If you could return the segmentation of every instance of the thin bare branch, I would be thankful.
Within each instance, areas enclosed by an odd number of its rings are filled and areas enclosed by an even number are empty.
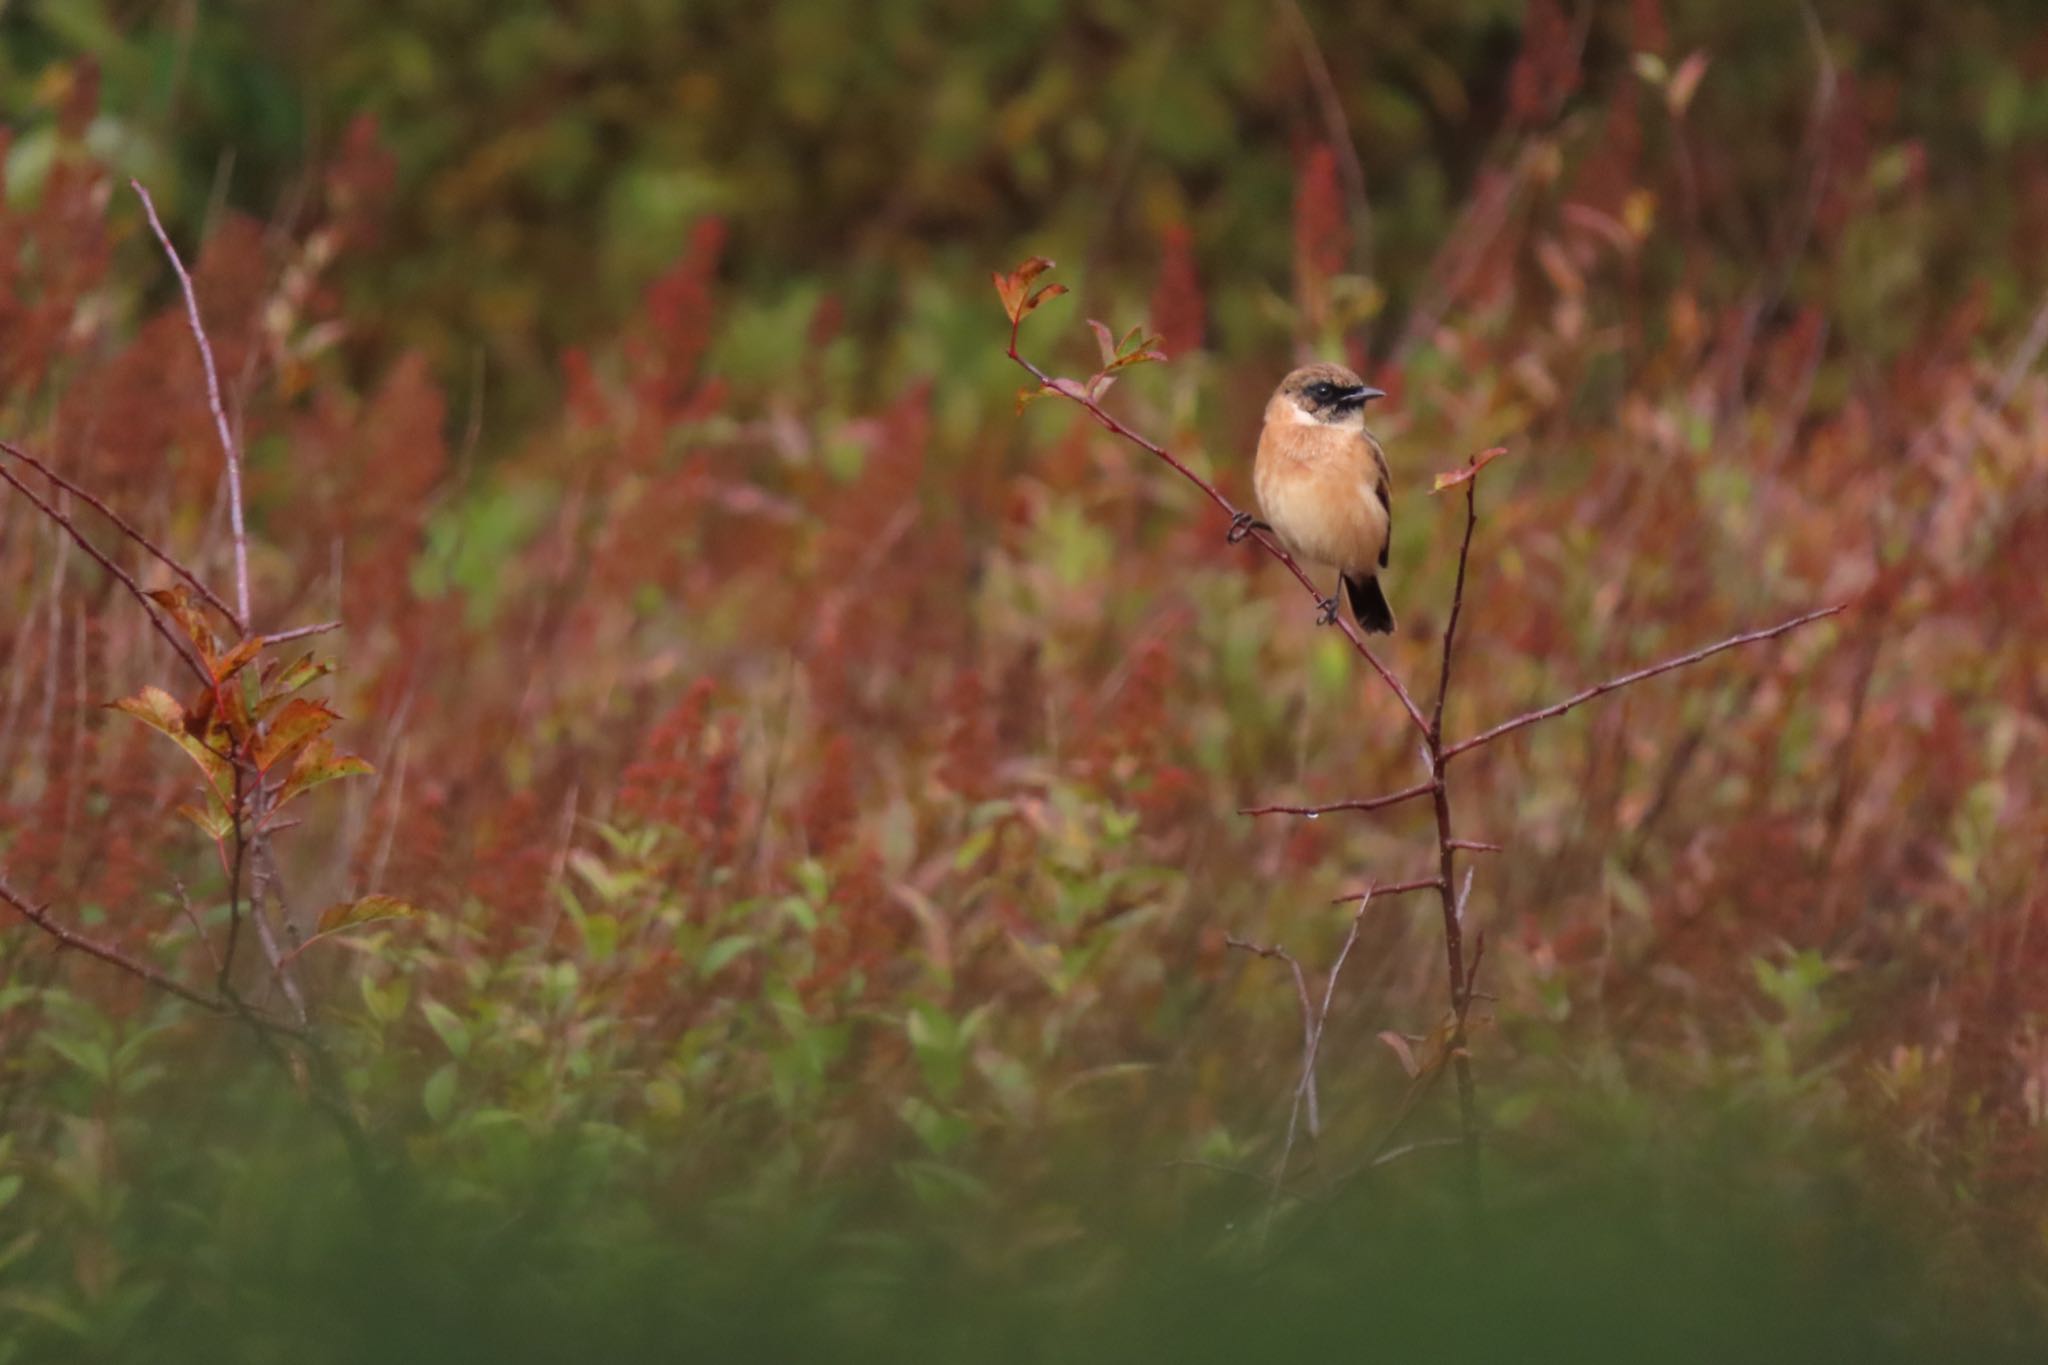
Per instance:
[[[213,353],[200,313],[193,282],[159,218],[151,196],[139,180],[131,179],[131,187],[141,200],[149,222],[179,280],[184,298],[189,324],[202,359],[210,406],[227,467],[236,585],[237,617],[246,623],[251,615],[246,531],[240,454],[226,412]]]
[[[46,906],[35,906],[0,875],[0,900],[60,945],[84,953],[211,1014],[242,1018],[259,1030],[303,1040],[303,1031],[221,996],[207,994],[188,985],[151,964],[72,929],[51,917]]]
[[[1519,716],[1444,749],[1443,757],[1446,761],[1470,750],[1481,747],[1517,730],[1560,715],[1599,696],[1667,672],[1699,662],[1726,650],[1775,638],[1810,623],[1839,614],[1849,604],[1839,603],[1797,617],[1769,628],[1735,636],[1717,643],[1596,685],[1553,705]]]
[[[4,465],[0,465],[0,479],[15,488],[49,519],[60,527],[76,545],[119,582],[141,606],[155,631],[205,686],[212,688],[214,680],[202,661],[195,657],[189,644],[169,629],[160,616],[155,605],[134,578],[96,547],[79,529],[67,514],[37,494]]]
[[[108,520],[126,537],[186,582],[204,601],[232,624],[239,633],[246,634],[246,624],[197,575],[139,531],[96,495],[54,471],[44,462],[12,442],[0,438],[0,450],[30,466],[50,482],[83,501]]]
[[[1375,898],[1383,898],[1391,895],[1435,889],[1441,884],[1437,877],[1377,885],[1373,890]],[[1365,893],[1365,888],[1332,898],[1330,904],[1350,904],[1359,900]]]
[[[1318,39],[1296,0],[1279,0],[1278,9],[1301,55],[1324,127],[1325,138],[1335,155],[1351,205],[1355,242],[1355,258],[1361,273],[1371,274],[1373,221],[1364,172],[1336,84]]]
[[[263,636],[265,645],[274,645],[343,629],[343,622],[336,620],[293,628]]]
[[[62,945],[87,954],[211,1013],[230,1014],[233,1008],[225,1001],[199,992],[152,965],[71,929],[49,916],[47,908],[34,905],[16,891],[4,878],[0,878],[0,898],[25,919]]]
[[[1288,814],[1314,818],[1324,814],[1343,811],[1369,812],[1386,808],[1428,795],[1434,790],[1434,782],[1425,782],[1379,797],[1349,800],[1314,806],[1274,805],[1240,808],[1239,814],[1256,817],[1273,814]]]
[[[1457,1085],[1461,1136],[1464,1142],[1466,1195],[1471,1213],[1476,1220],[1480,1201],[1479,1134],[1476,1089],[1464,1036],[1468,975],[1463,956],[1463,911],[1472,876],[1468,867],[1464,892],[1454,897],[1455,861],[1459,841],[1455,838],[1445,777],[1444,715],[1451,679],[1457,627],[1460,620],[1471,546],[1477,519],[1476,505],[1477,476],[1485,461],[1475,456],[1467,461],[1468,476],[1464,482],[1467,516],[1459,551],[1452,604],[1442,640],[1439,685],[1426,741],[1429,770],[1434,778],[1432,798],[1438,841],[1439,875],[1437,880],[1453,1028],[1448,1044]]]

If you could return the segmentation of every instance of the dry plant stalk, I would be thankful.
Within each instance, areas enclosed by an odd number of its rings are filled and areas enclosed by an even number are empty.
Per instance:
[[[1464,908],[1472,871],[1458,889],[1457,854],[1499,851],[1499,844],[1456,837],[1447,775],[1452,760],[1611,692],[1696,663],[1735,647],[1767,641],[1845,610],[1846,604],[1831,605],[1756,631],[1743,633],[1608,680],[1459,740],[1447,741],[1444,724],[1478,511],[1477,490],[1481,471],[1507,451],[1499,446],[1470,457],[1462,467],[1436,477],[1431,494],[1463,486],[1466,513],[1450,607],[1442,637],[1435,699],[1426,713],[1352,623],[1339,616],[1334,621],[1360,659],[1382,680],[1420,736],[1424,780],[1391,793],[1315,806],[1269,804],[1245,808],[1242,814],[1315,816],[1336,811],[1375,812],[1428,796],[1436,819],[1434,873],[1410,881],[1377,883],[1336,898],[1336,903],[1358,902],[1360,915],[1373,899],[1407,891],[1434,890],[1439,898],[1448,1009],[1417,1057],[1400,1036],[1383,1034],[1410,1075],[1411,1086],[1367,1164],[1385,1158],[1416,1103],[1448,1068],[1456,1078],[1464,1188],[1474,1210],[1479,1204],[1482,1130],[1466,1029],[1484,949],[1484,931],[1474,934],[1468,958]],[[1293,558],[1216,487],[1165,448],[1127,426],[1103,408],[1101,398],[1120,370],[1161,358],[1146,340],[1113,345],[1107,328],[1092,323],[1103,342],[1104,367],[1085,381],[1053,376],[1018,351],[1020,322],[1044,302],[1066,291],[1062,285],[1031,286],[1054,263],[1035,257],[994,280],[1011,325],[1007,356],[1031,375],[1036,384],[1020,393],[1019,406],[1049,393],[1074,403],[1105,429],[1156,457],[1203,492],[1231,522],[1233,539],[1251,539],[1289,571],[1316,603],[1323,592]],[[1272,1178],[1273,1198],[1282,1191],[1294,1144],[1297,1118],[1305,1104],[1312,1137],[1320,1125],[1314,1069],[1332,993],[1360,923],[1357,917],[1330,971],[1320,1012],[1312,1007],[1304,971],[1297,959],[1283,948],[1230,940],[1231,946],[1288,964],[1299,996],[1304,1028],[1304,1064],[1279,1164]]]

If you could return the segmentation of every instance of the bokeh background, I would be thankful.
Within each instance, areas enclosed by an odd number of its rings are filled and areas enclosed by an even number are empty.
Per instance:
[[[1544,1358],[1544,1341],[1689,1358],[1924,1358],[1932,1340],[2024,1352],[2048,1261],[2048,901],[2038,877],[2048,833],[2048,22],[2034,3],[1112,3],[792,0],[270,5],[19,0],[0,6],[0,428],[225,586],[223,466],[178,291],[126,179],[147,184],[192,266],[248,468],[257,625],[344,622],[319,640],[344,744],[377,770],[319,793],[280,840],[285,931],[356,895],[398,896],[419,913],[314,944],[299,960],[322,1032],[399,1191],[364,1192],[295,1077],[242,1032],[0,921],[0,1360],[130,1358],[138,1348],[324,1359],[835,1347],[1129,1358],[1169,1322],[1190,1359],[1292,1342]],[[1225,938],[1285,944],[1319,974],[1351,923],[1345,890],[1431,872],[1426,811],[1253,821],[1241,805],[1377,795],[1419,778],[1398,709],[1289,581],[1169,471],[1056,400],[1023,409],[990,272],[1041,253],[1073,291],[1024,323],[1025,353],[1080,377],[1097,366],[1088,317],[1158,335],[1169,362],[1127,371],[1108,404],[1241,499],[1263,398],[1297,359],[1345,358],[1392,396],[1375,414],[1396,473],[1391,665],[1426,695],[1463,519],[1428,483],[1487,445],[1512,452],[1485,475],[1450,731],[1468,732],[1645,662],[1838,600],[1842,617],[1603,701],[1460,764],[1459,831],[1505,845],[1479,865],[1467,914],[1488,933],[1473,1059],[1486,1126],[1490,1226],[1462,1221],[1447,1087],[1414,1087],[1382,1033],[1429,1035],[1445,994],[1435,912],[1414,897],[1374,907],[1332,1000],[1318,1139],[1282,1154],[1302,1035],[1292,981]],[[0,498],[0,870],[62,920],[202,983],[227,907],[214,850],[173,812],[194,785],[173,747],[103,703],[179,676],[132,603],[25,502]],[[158,583],[131,548],[83,518],[111,555]],[[1403,1114],[1404,1155],[1361,1171]]]

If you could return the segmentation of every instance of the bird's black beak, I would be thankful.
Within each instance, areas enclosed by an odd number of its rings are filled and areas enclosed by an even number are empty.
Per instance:
[[[1364,384],[1343,392],[1339,400],[1345,406],[1362,406],[1369,400],[1386,397],[1385,391]]]

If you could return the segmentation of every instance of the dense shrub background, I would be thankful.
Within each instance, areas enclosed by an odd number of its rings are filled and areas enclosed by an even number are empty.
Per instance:
[[[0,1360],[126,1357],[149,1340],[267,1360],[310,1335],[329,1356],[882,1341],[916,1314],[929,1349],[1082,1350],[1201,1302],[1262,1343],[1293,1330],[1400,1353],[1471,1295],[1524,1341],[1588,1329],[1623,1353],[1635,1328],[1530,1306],[1686,1273],[1698,1304],[1642,1329],[1680,1350],[1922,1357],[1930,1333],[2020,1349],[2043,1272],[2048,904],[2048,46],[2029,4],[19,4],[0,15],[0,427],[215,576],[225,576],[220,457],[173,283],[123,182],[148,182],[193,259],[249,461],[259,626],[340,617],[333,693],[376,776],[332,790],[283,839],[291,914],[302,932],[323,904],[387,891],[423,908],[300,959],[387,1186],[350,1184],[333,1132],[233,1026],[0,924]],[[1281,797],[1334,799],[1413,781],[1394,705],[1218,518],[1061,404],[1014,411],[990,269],[1042,251],[1077,290],[1027,324],[1056,368],[1091,367],[1085,317],[1150,324],[1173,360],[1129,375],[1110,403],[1242,496],[1259,407],[1279,372],[1307,354],[1347,357],[1392,395],[1394,665],[1412,679],[1443,625],[1456,510],[1422,494],[1465,452],[1505,444],[1489,475],[1453,732],[1819,601],[1851,610],[1781,645],[1647,686],[1472,759],[1461,824],[1505,848],[1474,890],[1495,997],[1474,1053],[1491,1138],[1492,1249],[1477,1261],[1426,1146],[1320,1197],[1263,1218],[1301,1032],[1274,965],[1225,952],[1226,932],[1328,960],[1348,887],[1427,874],[1417,809],[1253,822],[1236,808]],[[132,605],[24,502],[0,499],[0,869],[67,923],[203,977],[219,869],[174,814],[189,775],[167,745],[100,704],[173,674]],[[1426,1034],[1442,1012],[1428,912],[1377,907],[1339,993],[1322,1066],[1326,1128],[1294,1192],[1318,1196],[1372,1148],[1407,1082],[1381,1030]]]

